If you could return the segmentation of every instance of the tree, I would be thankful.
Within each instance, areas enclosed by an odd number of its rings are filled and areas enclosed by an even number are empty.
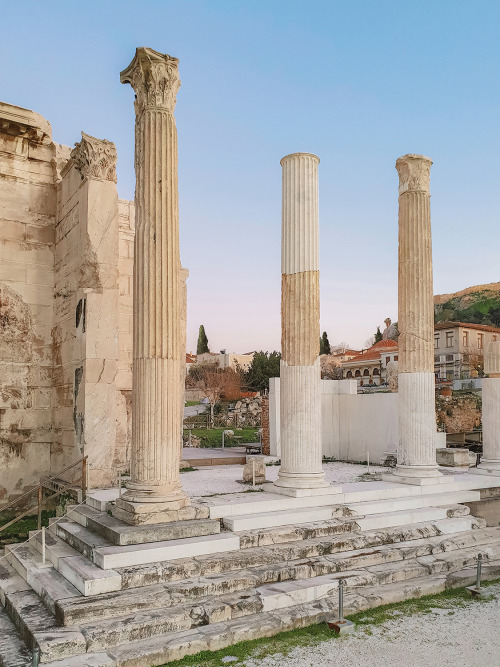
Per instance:
[[[280,377],[280,366],[281,354],[276,351],[270,353],[261,351],[255,353],[251,364],[248,370],[245,374],[245,382],[247,387],[254,391],[261,391],[269,389],[269,377]]]
[[[341,363],[338,358],[336,358],[332,355],[325,355],[320,357],[321,379],[331,379],[338,380],[342,379],[342,368]]]
[[[201,354],[210,352],[208,344],[208,339],[205,332],[204,325],[200,325],[199,330],[199,334],[197,344],[197,354]]]
[[[351,349],[351,346],[348,342],[342,341],[341,342],[333,346],[331,346],[331,354],[343,353],[346,350]]]
[[[209,402],[210,406],[211,423],[213,426],[214,416],[214,408],[221,398],[225,398],[229,400],[234,400],[241,397],[242,372],[239,368],[220,368],[217,362],[211,363],[195,364],[191,369],[187,377],[186,382],[189,386],[193,386],[200,389]]]
[[[375,341],[375,337],[372,335],[366,340],[363,347],[365,348],[363,349],[368,349],[372,347],[373,346]]]
[[[378,326],[375,334],[374,337],[374,342],[375,344],[383,340],[383,337],[379,327]]]
[[[322,332],[324,333],[320,339],[320,350],[319,354],[322,355],[327,354],[327,355],[331,354],[331,349],[327,334],[326,332]]]

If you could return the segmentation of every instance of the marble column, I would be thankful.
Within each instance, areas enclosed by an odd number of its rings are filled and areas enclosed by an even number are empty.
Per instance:
[[[470,468],[470,472],[500,476],[500,341],[493,341],[486,344],[484,352],[484,370],[490,377],[482,379],[482,415],[483,437],[483,454],[480,464],[477,468]]]
[[[322,465],[320,370],[319,359],[320,315],[319,288],[319,249],[318,156],[306,153],[286,155],[281,161],[282,171],[282,285],[281,308],[282,336],[281,340],[282,354],[280,378],[281,465],[277,481],[272,485],[275,492],[291,495],[313,495],[317,493],[331,493],[335,491],[326,481]]]
[[[182,395],[180,381],[181,367],[185,364],[181,326],[181,269],[179,247],[178,178],[177,134],[174,113],[177,92],[180,85],[177,59],[146,48],[138,48],[131,64],[120,74],[121,83],[130,83],[136,94],[135,109],[136,226],[134,259],[132,452],[130,481],[122,498],[117,500],[118,516],[131,522],[152,523],[168,520],[169,514],[187,506],[190,500],[181,488],[179,471],[180,451],[179,445]]]
[[[399,420],[399,442],[394,481],[416,484],[436,483],[444,479],[438,469],[436,458],[435,381],[434,370],[434,321],[430,197],[429,192],[431,159],[420,155],[409,154],[399,158],[395,164],[399,175],[399,261],[398,294],[399,362],[398,366]]]

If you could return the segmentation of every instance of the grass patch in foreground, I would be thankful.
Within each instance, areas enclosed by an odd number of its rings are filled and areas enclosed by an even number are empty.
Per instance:
[[[303,628],[280,633],[272,637],[266,637],[242,642],[214,652],[204,651],[158,667],[165,667],[242,667],[244,660],[259,661],[270,655],[286,656],[297,647],[313,646],[337,637],[324,622]],[[488,602],[492,597],[472,598],[465,587],[454,589],[450,589],[439,594],[430,595],[378,607],[346,616],[350,620],[354,622],[365,634],[371,634],[370,626],[382,624],[386,622],[419,613],[430,614],[436,609],[449,609],[450,616],[454,614],[455,610],[473,604]],[[500,579],[482,583],[485,588],[500,583]],[[228,661],[227,657],[234,657],[233,661]]]
[[[36,530],[38,526],[38,515],[30,515],[21,519],[12,525],[0,531],[0,545],[26,540],[28,537],[28,532],[32,530]],[[43,526],[48,527],[49,523],[49,518],[54,517],[56,514],[55,510],[42,510],[41,522]],[[14,518],[15,514],[11,514],[0,518],[0,527],[4,525]]]
[[[259,441],[258,428],[252,427],[237,429],[234,427],[224,427],[226,428],[203,429],[188,429],[184,428],[184,435],[188,436],[190,430],[192,435],[201,439],[201,448],[218,448],[222,447],[222,434],[224,430],[233,430],[237,438],[225,437],[225,448],[241,446],[242,443],[253,443]]]

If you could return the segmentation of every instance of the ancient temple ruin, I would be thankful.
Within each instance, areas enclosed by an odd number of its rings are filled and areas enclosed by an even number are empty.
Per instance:
[[[1,104],[3,228],[0,297],[2,372],[1,442],[3,499],[37,482],[41,474],[88,454],[94,490],[49,523],[49,531],[31,531],[28,542],[8,545],[0,559],[0,662],[25,667],[38,659],[48,667],[116,667],[163,664],[190,655],[338,618],[340,579],[347,614],[473,582],[478,549],[484,558],[483,578],[500,576],[500,528],[472,515],[470,509],[487,495],[500,497],[499,343],[494,343],[485,357],[490,374],[485,405],[485,459],[475,474],[445,474],[438,469],[430,376],[432,275],[430,244],[429,159],[412,153],[399,159],[400,301],[400,392],[398,463],[395,473],[380,480],[339,485],[326,482],[321,456],[319,367],[318,156],[299,152],[283,157],[282,276],[282,459],[277,482],[260,492],[188,497],[180,482],[181,371],[185,346],[185,272],[180,265],[177,198],[177,146],[174,111],[179,79],[177,58],[141,47],[120,79],[136,92],[136,208],[116,197],[114,144],[84,134],[73,150],[53,144],[49,123],[31,111]],[[131,459],[131,476],[125,491],[115,484],[117,471]]]

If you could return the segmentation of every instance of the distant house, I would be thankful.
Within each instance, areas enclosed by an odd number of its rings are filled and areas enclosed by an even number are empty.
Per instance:
[[[484,325],[450,321],[436,324],[434,336],[434,365],[436,377],[443,380],[462,379],[473,377],[481,374],[483,366],[484,348],[488,342],[500,340],[500,328]]]
[[[333,359],[341,363],[345,361],[348,361],[354,357],[358,356],[362,352],[358,351],[349,349],[342,349],[344,350],[339,350],[335,352],[330,355]]]
[[[379,386],[383,383],[387,381],[387,364],[392,361],[398,361],[398,343],[393,340],[382,340],[375,344],[367,350],[364,350],[347,360],[342,362],[343,379],[356,379],[359,386],[375,385]]]
[[[226,353],[226,350],[221,350],[220,353],[214,353],[210,352],[196,355],[195,359],[195,363],[216,363],[221,368],[231,368],[235,369],[238,366],[244,371],[248,370],[252,362],[255,352],[250,352],[243,354]]]
[[[195,364],[197,360],[196,355],[193,355],[189,353],[186,353],[186,374],[188,374],[191,367]]]

